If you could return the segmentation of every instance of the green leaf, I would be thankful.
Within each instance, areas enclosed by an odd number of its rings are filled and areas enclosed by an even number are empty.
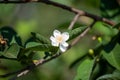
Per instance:
[[[68,31],[70,35],[70,36],[69,40],[73,39],[82,33],[86,28],[85,26],[83,27],[79,27],[72,30],[70,30]]]
[[[18,45],[22,46],[22,41],[20,36],[16,35],[15,36],[15,40]]]
[[[11,45],[15,43],[16,43],[15,37],[12,37],[12,41],[11,39],[10,45]]]
[[[14,37],[17,33],[16,34],[15,30],[8,26],[5,26],[1,28],[0,31],[0,32],[3,37],[3,38],[7,39],[7,42],[9,46],[11,41],[12,41],[13,35]]]
[[[92,32],[97,35],[101,37],[102,39],[101,43],[104,45],[108,44],[111,40],[112,38],[113,37],[117,35],[119,31],[111,26],[103,23],[104,22],[97,21],[99,22],[96,22],[92,29]]]
[[[120,71],[116,70],[111,74],[106,74],[101,76],[96,79],[99,80],[109,80],[107,79],[114,80],[120,80]]]
[[[119,41],[119,37],[120,33],[119,33],[113,37],[112,38],[111,40],[108,44],[104,45],[104,50],[107,52],[111,52],[109,51],[113,50],[113,48],[117,45],[115,44],[119,43],[120,39]]]
[[[48,52],[43,53],[45,54],[44,59],[45,59],[50,56],[52,55]]]
[[[116,45],[112,51],[108,52],[103,51],[101,52],[106,60],[114,67],[118,69],[119,71],[120,69],[120,45],[118,44],[116,44]]]
[[[112,27],[112,26],[106,24],[102,22],[98,21],[98,23],[97,21],[93,27],[93,29],[94,33],[104,36],[110,36],[110,37],[115,35],[114,31]]]
[[[3,55],[4,56],[10,58],[17,58],[20,48],[16,43],[13,43],[8,49],[8,51],[7,49]]]
[[[120,14],[120,10],[119,5],[117,1],[118,0],[110,0],[112,1],[106,0],[101,0],[101,4],[100,7],[103,18],[104,17],[111,19],[116,19],[114,18],[119,19],[120,19],[120,16],[119,18]]]
[[[41,43],[35,42],[29,42],[26,46],[26,48],[29,48],[41,45]]]
[[[24,48],[20,48],[20,50],[17,57],[19,61],[20,60],[25,56],[28,56],[31,52],[32,51]]]
[[[86,55],[84,55],[80,57],[70,64],[70,68],[74,67],[77,63],[81,62],[86,59]]]
[[[0,33],[3,37],[3,38],[7,40],[7,45],[11,45],[12,43],[16,43],[20,45],[21,47],[22,45],[21,38],[19,37],[14,29],[9,26],[5,26],[0,29]]]
[[[87,59],[81,63],[78,68],[77,73],[77,74],[74,80],[89,80],[90,78],[91,72],[94,64],[94,60],[91,60]]]
[[[57,50],[57,48],[49,44],[43,44],[36,42],[30,42],[26,45],[26,49],[29,49],[33,51],[47,51],[50,52],[48,51],[52,52],[56,52]]]
[[[50,43],[48,39],[40,34],[38,33],[31,32],[32,36],[36,39],[41,43],[45,44],[49,44]]]

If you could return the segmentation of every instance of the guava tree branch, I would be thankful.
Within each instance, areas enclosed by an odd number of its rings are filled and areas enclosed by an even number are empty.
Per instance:
[[[35,68],[48,62],[58,57],[63,54],[65,53],[59,52],[55,53],[57,54],[51,55],[53,56],[48,59],[41,59],[36,62],[35,62],[30,65],[29,65],[26,67],[20,70],[6,74],[2,75],[0,75],[0,77],[7,77],[14,74],[18,74],[17,75],[10,79],[8,80],[15,80],[20,77],[27,74],[29,72]],[[74,39],[73,41],[69,46],[67,50],[68,50],[76,44],[78,43],[81,38],[85,36],[93,25],[94,25],[95,21],[87,28],[76,38],[75,37],[75,41]]]
[[[74,25],[79,17],[80,16],[86,16],[92,18],[94,20],[92,24],[82,32],[79,36],[75,38],[68,48],[68,50],[72,47],[79,42],[79,40],[85,36],[94,24],[96,21],[101,21],[113,26],[116,24],[112,21],[108,20],[108,19],[97,16],[84,11],[76,9],[76,8],[71,7],[58,3],[48,0],[26,0],[16,1],[12,1],[6,0],[8,1],[0,1],[0,3],[24,3],[35,2],[39,2],[52,5],[57,7],[62,8],[65,10],[69,11],[76,14],[74,18],[70,24],[70,27],[69,25],[68,29],[72,29]],[[0,75],[0,77],[6,77],[11,75],[16,74],[16,76],[9,80],[16,80],[16,78],[18,78],[24,75],[25,75],[32,70],[38,66],[42,65],[58,57],[62,54],[64,53],[60,52],[57,52],[57,53],[51,56],[50,58],[46,59],[41,59],[36,62],[35,62],[30,65],[29,65],[26,67],[20,70],[6,74],[2,75]]]
[[[72,7],[67,6],[59,3],[48,0],[40,0],[40,2],[52,5],[58,7],[62,8],[71,12],[75,13],[76,14],[80,14],[80,16],[86,16],[91,18],[95,20],[96,21],[102,21],[110,25],[114,26],[116,24],[114,22],[109,20],[105,18],[100,17],[93,14],[91,14],[82,10],[77,9]]]
[[[7,3],[5,4],[11,3],[15,3],[13,4],[20,3],[26,3],[35,2],[39,2],[51,5],[58,7],[71,12],[76,14],[80,14],[82,16],[86,16],[91,18],[97,21],[102,21],[110,25],[114,26],[116,24],[114,22],[109,20],[105,18],[103,18],[99,16],[86,12],[82,10],[77,9],[72,7],[67,6],[59,3],[48,0],[24,0],[16,1],[12,1],[6,0],[8,1],[4,0],[2,1],[0,1],[0,3]]]

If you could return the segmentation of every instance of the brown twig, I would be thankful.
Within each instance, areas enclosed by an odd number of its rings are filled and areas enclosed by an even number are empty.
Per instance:
[[[53,56],[48,59],[41,59],[34,63],[33,63],[30,65],[18,71],[6,74],[0,76],[1,77],[6,77],[14,74],[18,74],[16,76],[10,79],[11,80],[15,80],[20,77],[27,74],[29,72],[38,66],[42,65],[56,58],[62,54],[64,53],[59,52],[53,55]]]
[[[71,44],[71,46],[76,45],[74,44],[78,43],[79,40],[90,30],[90,27],[88,27],[83,33],[76,38],[75,39]]]
[[[86,28],[87,29],[83,31],[85,32],[82,32],[76,39],[75,37],[75,41],[74,39],[73,42],[72,41],[71,46],[73,46],[77,43],[78,43],[80,39],[86,35],[91,28],[95,23],[97,21],[93,21],[93,22],[90,26]]]
[[[58,7],[62,8],[69,11],[74,13],[77,14],[81,15],[82,16],[86,16],[91,18],[95,20],[96,21],[102,21],[110,25],[114,26],[116,24],[112,21],[108,20],[108,19],[97,16],[84,11],[71,7],[58,3],[48,0],[40,0],[40,2],[52,5]]]
[[[61,8],[63,8],[65,10],[72,12],[76,14],[80,14],[82,16],[86,16],[91,18],[97,21],[102,21],[110,25],[114,26],[116,24],[114,22],[109,20],[105,18],[103,18],[99,16],[94,15],[84,11],[71,7],[65,5],[55,2],[48,0],[27,0],[15,1],[11,1],[7,0],[9,1],[0,1],[0,3],[7,3],[5,4],[11,3],[15,3],[13,4],[20,3],[26,3],[35,2],[39,2],[51,5]]]
[[[81,14],[76,14],[76,15],[73,19],[68,28],[68,29],[72,29],[74,26],[74,25],[78,19],[80,15]]]

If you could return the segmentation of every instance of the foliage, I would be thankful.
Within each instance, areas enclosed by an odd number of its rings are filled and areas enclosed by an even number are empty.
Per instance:
[[[73,49],[70,53],[74,54],[75,56],[73,63],[70,62],[71,65],[73,69],[77,67],[77,71],[72,80],[119,80],[120,78],[120,39],[120,22],[119,24],[120,16],[120,11],[119,4],[117,0],[110,0],[112,1],[106,0],[101,0],[99,4],[100,4],[100,9],[102,17],[104,17],[116,22],[117,23],[115,26],[108,24],[103,21],[95,20],[95,23],[92,25],[90,25],[90,29],[88,33],[88,34],[85,35],[85,31],[87,30],[89,25],[87,24],[83,24],[79,22],[76,22],[72,29],[67,29],[70,23],[68,19],[68,21],[64,20],[65,21],[60,20],[61,24],[55,28],[62,30],[60,31],[65,31],[69,33],[70,36],[68,42],[70,45],[67,49],[69,49],[73,47]],[[42,59],[46,60],[45,62],[49,61],[49,60],[53,59],[62,54],[59,49],[60,48],[52,46],[49,38],[52,34],[50,33],[51,27],[44,28],[44,31],[48,32],[49,35],[44,34],[43,35],[42,30],[43,26],[38,29],[42,31],[39,32],[30,31],[30,36],[24,40],[23,40],[22,36],[23,35],[25,34],[25,37],[27,33],[22,32],[21,30],[17,29],[12,28],[14,27],[8,26],[4,26],[0,28],[0,33],[1,37],[0,38],[0,58],[3,63],[5,59],[9,64],[11,64],[7,61],[12,60],[10,61],[15,60],[16,64],[22,66],[23,69],[26,65],[28,69],[30,69],[37,65],[35,64],[38,60]],[[64,60],[60,59],[59,64],[55,62],[51,63],[52,65],[47,66],[50,68],[52,67],[55,71],[53,72],[54,74],[55,75],[51,74],[49,75],[55,78],[49,78],[51,79],[58,80],[62,80],[63,75],[56,72],[60,72],[54,69],[57,68],[59,70],[61,66],[63,68],[64,61],[66,60],[67,64],[73,57],[73,56],[69,58],[70,54],[66,54]],[[73,1],[75,0],[66,1],[62,0],[58,0],[57,2],[62,3],[66,2],[65,4],[67,5],[78,4],[79,0]],[[71,45],[75,41],[82,36],[84,39],[79,42],[76,44],[82,47],[75,46],[75,47],[79,47],[75,49],[73,45]],[[39,78],[39,74],[40,76],[43,74],[36,70],[37,79],[42,79],[44,77],[40,78]],[[31,26],[32,23],[24,25],[24,20],[23,23],[19,24],[19,26]],[[12,4],[12,6],[8,11],[12,12],[14,6]],[[52,72],[45,69],[43,71],[46,75],[46,72]],[[89,19],[88,20],[88,22],[92,22]],[[32,67],[29,65],[34,64]],[[19,33],[23,34],[19,36]],[[7,73],[7,71],[6,71],[2,73]],[[66,70],[64,74],[67,74]],[[17,32],[16,30],[19,30],[19,32]],[[63,71],[64,73],[63,69],[59,71]],[[82,50],[84,51],[82,53],[81,49]],[[42,69],[41,67],[41,71],[42,73]],[[58,74],[60,75],[56,75],[56,73]],[[56,22],[54,23],[57,23],[57,19]],[[91,2],[91,0],[88,1]],[[4,77],[2,76],[0,76],[0,77]],[[27,28],[25,30],[22,28],[25,31]],[[3,66],[4,68],[4,63]]]
[[[119,16],[120,11],[119,4],[117,1],[118,0],[110,0],[112,1],[106,0],[101,0],[101,7],[100,8],[102,12],[101,12],[103,17],[104,17],[117,21],[115,22],[119,21],[119,18],[120,14]],[[112,5],[112,6],[111,7],[111,5]]]

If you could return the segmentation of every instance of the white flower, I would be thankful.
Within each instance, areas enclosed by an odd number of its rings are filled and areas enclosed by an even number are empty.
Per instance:
[[[53,36],[50,37],[51,42],[52,46],[56,46],[59,47],[62,52],[64,52],[68,49],[66,48],[70,45],[66,42],[69,38],[69,34],[70,33],[66,32],[61,33],[60,31],[56,30],[53,31]]]

